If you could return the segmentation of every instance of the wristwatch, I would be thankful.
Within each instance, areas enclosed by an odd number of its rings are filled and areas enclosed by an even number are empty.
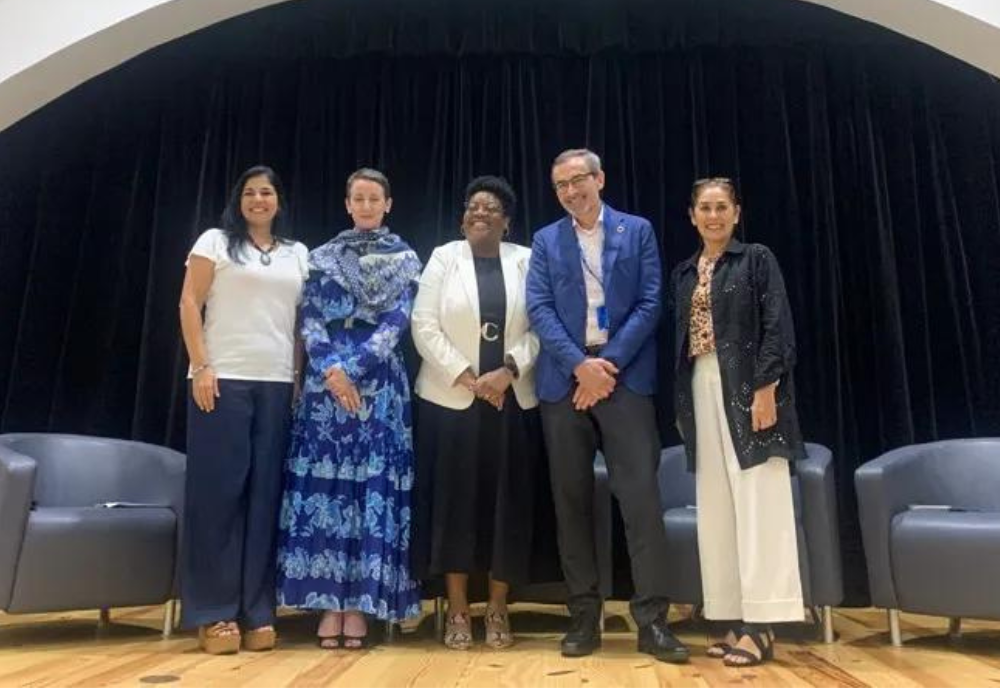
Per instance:
[[[519,370],[515,360],[510,354],[506,354],[504,358],[504,368],[511,373],[512,376],[515,380],[519,378]]]

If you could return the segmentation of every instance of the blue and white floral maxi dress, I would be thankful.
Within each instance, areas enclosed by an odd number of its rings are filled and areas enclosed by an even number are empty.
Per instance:
[[[327,273],[313,270],[305,286],[301,311],[301,328],[309,361],[303,391],[296,410],[280,515],[278,565],[278,603],[285,606],[339,611],[358,610],[384,620],[396,621],[419,613],[419,589],[410,574],[409,562],[413,450],[409,384],[399,342],[408,328],[414,288],[403,288],[395,304],[378,314],[374,324],[355,319],[357,299]],[[356,386],[363,402],[358,414],[348,414],[324,385],[323,373],[332,365],[340,366]]]

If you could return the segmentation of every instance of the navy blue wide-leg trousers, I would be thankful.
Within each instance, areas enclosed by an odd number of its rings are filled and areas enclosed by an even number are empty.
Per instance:
[[[215,409],[210,412],[201,411],[188,394],[186,493],[181,577],[182,626],[193,627],[223,621],[238,621],[245,631],[272,624],[275,616],[276,538],[284,462],[290,437],[292,383],[220,379]]]

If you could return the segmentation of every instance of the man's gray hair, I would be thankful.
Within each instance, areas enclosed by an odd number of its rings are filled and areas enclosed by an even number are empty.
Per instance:
[[[595,174],[601,172],[601,160],[599,156],[591,150],[584,148],[578,148],[574,149],[567,149],[557,155],[552,164],[553,168],[575,158],[583,158],[590,173]]]

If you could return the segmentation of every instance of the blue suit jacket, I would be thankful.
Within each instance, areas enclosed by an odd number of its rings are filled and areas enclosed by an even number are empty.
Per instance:
[[[639,394],[652,396],[656,387],[656,352],[655,335],[661,308],[661,267],[656,239],[649,220],[620,212],[604,205],[604,243],[602,259],[602,279],[609,320],[609,338],[600,355],[619,367],[618,383]],[[537,231],[534,238],[526,291],[528,312],[532,328],[540,340],[541,350],[536,363],[536,385],[538,397],[547,402],[559,401],[569,393],[574,383],[573,370],[584,358],[587,302],[580,248],[571,218],[568,216]]]

